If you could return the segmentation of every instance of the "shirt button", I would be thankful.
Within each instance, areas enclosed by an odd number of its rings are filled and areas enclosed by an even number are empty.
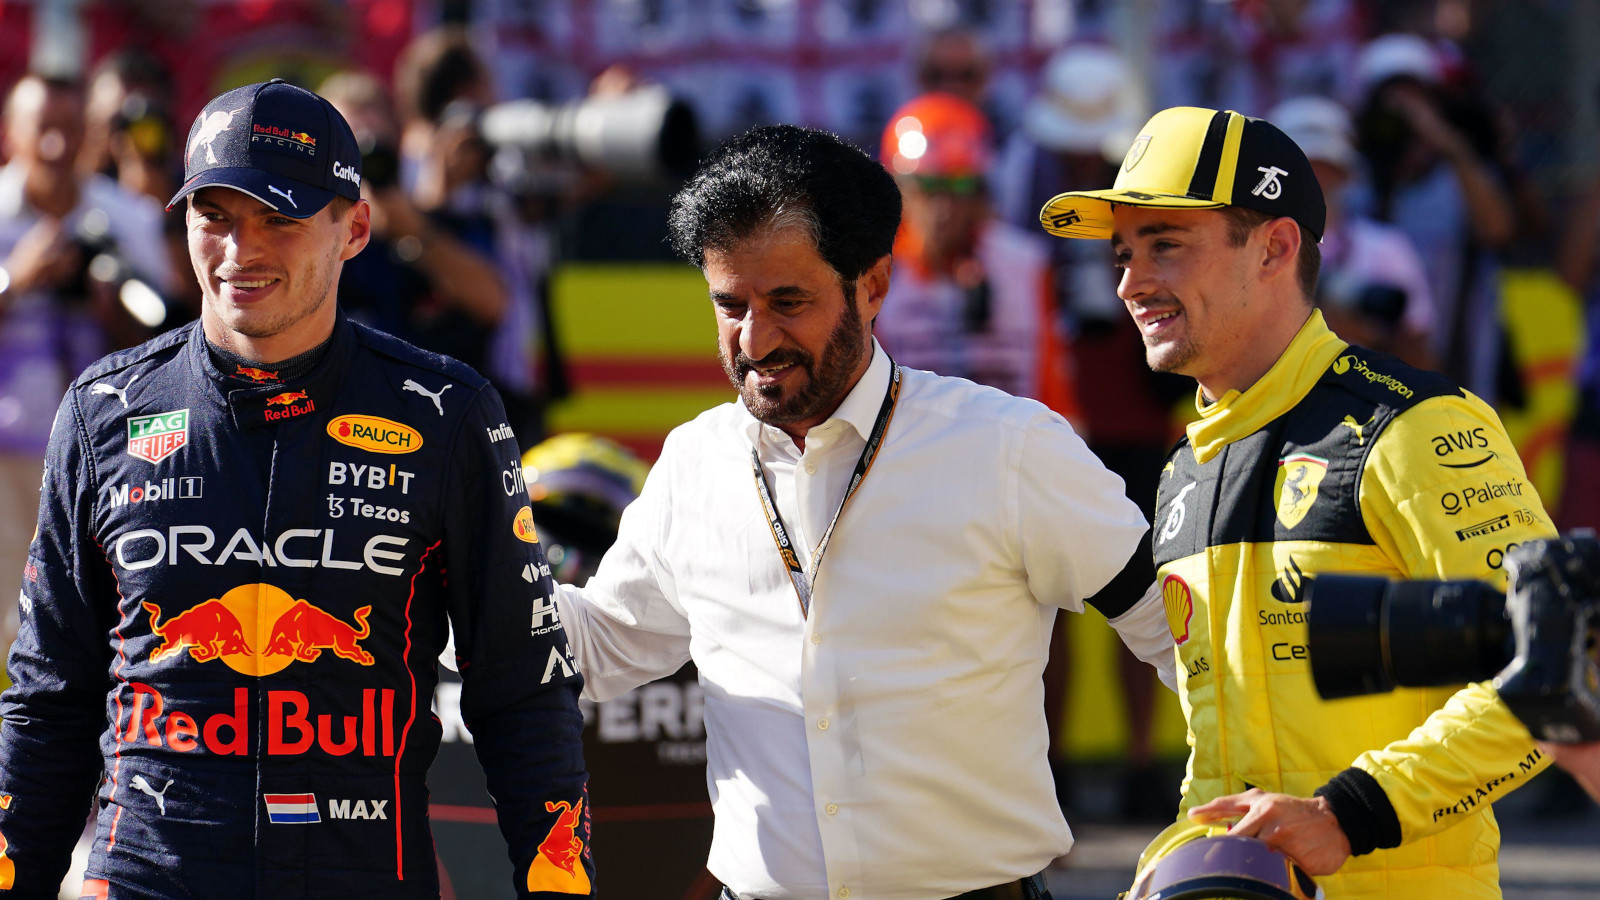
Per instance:
[[[845,900],[851,896],[851,890],[847,887],[842,887],[838,890],[837,895],[841,900]]]
[[[830,803],[826,805],[825,810],[828,815],[833,815],[837,813],[839,807],[834,803]]]
[[[820,634],[813,633],[810,639],[813,644],[820,644],[822,640]]]
[[[817,726],[819,730],[826,731],[830,727],[830,723],[828,719],[824,718],[820,719]]]
[[[816,470],[815,465],[811,463],[807,463],[805,467],[807,474],[815,474]]]

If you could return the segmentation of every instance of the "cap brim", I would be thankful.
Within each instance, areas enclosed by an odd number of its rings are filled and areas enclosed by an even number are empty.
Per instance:
[[[1227,205],[1216,201],[1197,199],[1181,195],[1143,192],[1127,189],[1108,189],[1104,190],[1067,192],[1055,196],[1046,203],[1040,213],[1040,223],[1048,233],[1065,238],[1110,239],[1113,229],[1112,206],[1116,204],[1182,209],[1216,209]]]
[[[325,208],[335,195],[332,191],[314,187],[295,180],[273,175],[256,169],[239,167],[217,167],[203,171],[183,186],[166,207],[169,212],[189,195],[205,187],[227,187],[250,196],[283,215],[299,219],[310,218]]]

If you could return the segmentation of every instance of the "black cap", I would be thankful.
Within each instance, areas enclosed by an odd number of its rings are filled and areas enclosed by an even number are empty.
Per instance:
[[[321,210],[337,195],[354,200],[360,197],[361,155],[350,125],[326,99],[278,78],[228,91],[209,102],[193,123],[186,144],[184,185],[168,204],[169,211],[191,192],[210,186],[229,187],[249,195],[289,217],[307,219]]]
[[[1175,106],[1153,116],[1130,147],[1111,189],[1064,192],[1049,200],[1039,215],[1045,230],[1065,238],[1110,238],[1113,204],[1174,208],[1207,209],[1236,206],[1294,219],[1320,240],[1326,225],[1326,201],[1308,159],[1298,145],[1273,124],[1235,112]]]

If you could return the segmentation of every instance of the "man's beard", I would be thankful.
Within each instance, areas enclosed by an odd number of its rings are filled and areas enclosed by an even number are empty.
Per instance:
[[[764,368],[791,363],[803,369],[806,377],[805,386],[784,399],[784,384],[755,388],[747,384],[746,377],[754,368],[754,362],[741,351],[732,360],[728,358],[726,348],[719,347],[719,358],[729,379],[738,389],[745,406],[754,417],[765,424],[779,426],[814,418],[837,407],[850,388],[850,380],[868,349],[862,338],[862,319],[854,304],[847,299],[840,320],[829,336],[819,365],[812,355],[798,348],[781,348],[770,353],[759,362]]]

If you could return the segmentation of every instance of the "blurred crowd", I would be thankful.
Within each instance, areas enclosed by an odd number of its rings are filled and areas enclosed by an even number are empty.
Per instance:
[[[1567,460],[1545,501],[1563,527],[1600,525],[1600,178],[1572,152],[1574,122],[1594,123],[1594,77],[1566,55],[1565,30],[1600,17],[1583,2],[1288,0],[1066,0],[1020,3],[800,0],[714,4],[726,41],[701,46],[690,3],[443,3],[415,24],[391,71],[323,65],[331,74],[308,82],[347,117],[364,151],[362,194],[373,206],[374,241],[346,267],[338,298],[349,315],[477,368],[497,384],[525,447],[543,438],[543,409],[564,390],[559,333],[549,326],[548,275],[577,248],[603,245],[602,256],[659,255],[670,164],[649,183],[580,159],[510,158],[484,126],[496,103],[532,96],[546,102],[633,96],[665,86],[698,115],[701,145],[756,122],[791,119],[832,127],[875,151],[901,184],[906,204],[890,295],[876,333],[896,360],[1036,397],[1071,418],[1150,517],[1160,463],[1193,407],[1191,386],[1146,369],[1137,332],[1122,308],[1108,248],[1088,241],[1047,241],[1036,221],[1041,203],[1063,190],[1109,187],[1143,121],[1172,104],[1234,109],[1275,122],[1308,152],[1329,203],[1318,304],[1341,337],[1450,375],[1510,416],[1529,417],[1527,451]],[[45,440],[65,383],[94,358],[197,318],[200,291],[188,271],[182,217],[162,211],[181,179],[189,118],[170,67],[131,34],[75,72],[35,71],[5,87],[0,193],[0,585],[20,581]],[[1172,804],[1149,777],[1154,678],[1129,655],[1119,669],[1133,734],[1123,813],[1159,820]],[[785,28],[823,40],[848,24],[866,36],[797,56],[820,72],[817,91],[772,69]],[[1066,643],[1059,634],[1050,710],[1062,711]],[[1568,401],[1538,405],[1552,388]]]

